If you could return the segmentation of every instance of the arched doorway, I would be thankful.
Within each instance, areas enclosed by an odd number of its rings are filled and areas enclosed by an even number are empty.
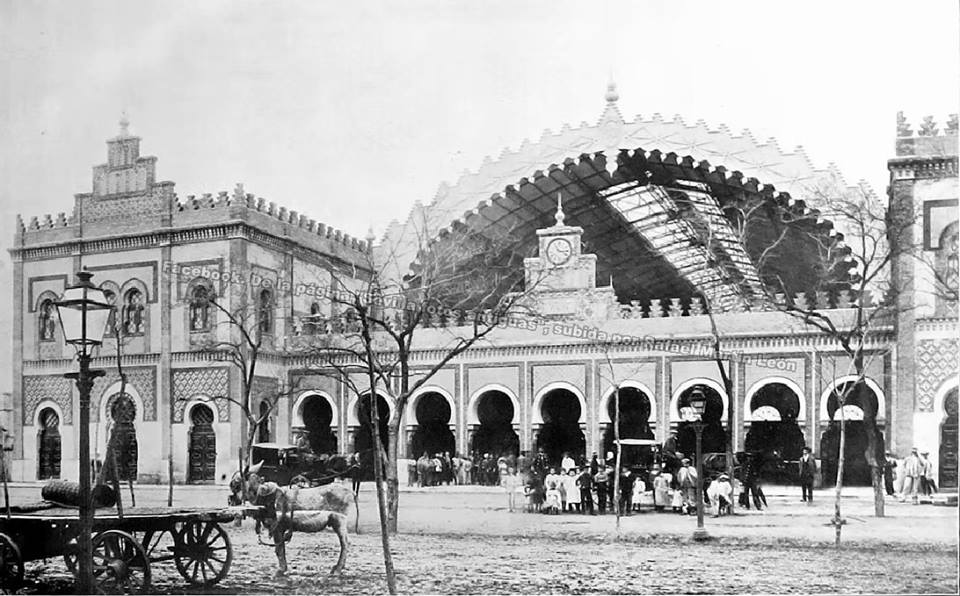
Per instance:
[[[61,437],[59,427],[59,415],[51,408],[44,408],[41,412],[39,418],[40,428],[38,432],[38,458],[39,462],[38,471],[38,480],[60,478],[61,456]]]
[[[489,453],[495,458],[502,456],[517,456],[519,452],[519,439],[512,425],[515,414],[513,402],[508,395],[501,391],[491,390],[485,392],[477,398],[476,408],[479,425],[475,430],[472,438],[471,451],[475,456]]]
[[[120,480],[137,480],[138,452],[138,445],[134,421],[136,417],[136,406],[132,398],[126,394],[120,394],[113,401],[110,408],[110,415],[113,422],[113,435],[116,447],[116,461],[118,468],[118,476]]]
[[[581,415],[581,408],[579,400],[576,395],[567,389],[558,388],[550,391],[543,397],[541,404],[541,413],[543,424],[538,435],[536,448],[543,450],[552,466],[559,466],[564,453],[569,453],[572,458],[578,462],[585,456],[585,437],[579,425],[579,419]]]
[[[800,398],[793,389],[783,383],[773,382],[764,385],[755,391],[751,397],[748,406],[751,422],[746,425],[746,435],[743,448],[747,452],[770,454],[778,453],[780,457],[771,460],[784,462],[783,466],[775,470],[765,469],[765,479],[774,482],[791,483],[797,480],[797,466],[788,463],[800,461],[805,443],[804,436],[798,422],[801,409]]]
[[[333,454],[338,451],[336,434],[332,431],[331,427],[333,420],[333,411],[329,402],[323,397],[319,395],[310,395],[304,399],[301,409],[304,431],[310,449],[316,454]]]
[[[940,487],[956,489],[958,485],[958,390],[954,387],[944,398],[943,406],[944,412],[944,417],[940,427],[939,468],[938,478]]]
[[[824,483],[833,484],[836,479],[839,452],[841,416],[839,405],[841,395],[846,395],[843,416],[845,420],[845,438],[843,483],[849,486],[865,486],[871,484],[871,472],[865,456],[869,442],[868,430],[864,418],[865,412],[878,412],[878,397],[871,387],[862,382],[847,381],[839,384],[832,390],[827,399],[827,412],[830,421],[821,436],[820,445],[821,469]],[[878,422],[876,448],[877,457],[881,459],[885,450],[883,437]]]
[[[690,405],[689,401],[693,392],[698,389],[704,393],[707,399],[702,419],[703,425],[701,449],[703,453],[720,453],[726,450],[727,439],[722,420],[724,411],[723,398],[717,390],[705,384],[696,384],[684,390],[677,399],[677,408],[681,412]],[[684,421],[678,423],[677,430],[677,451],[687,457],[693,460],[696,450],[696,434],[690,422]]]
[[[444,396],[436,392],[429,392],[418,396],[415,412],[417,427],[411,438],[408,452],[414,458],[418,457],[425,452],[431,455],[448,452],[452,455],[456,453],[455,437],[449,427],[452,414],[448,401]]]
[[[373,480],[374,445],[372,427],[372,406],[370,394],[365,394],[357,402],[357,418],[360,424],[356,431],[354,442],[354,451],[360,454],[360,458],[363,480]],[[386,400],[381,396],[377,395],[377,407],[380,443],[386,448],[388,444],[388,424],[390,416],[390,409]]]
[[[188,483],[210,483],[215,481],[216,475],[216,436],[212,425],[214,420],[214,413],[208,406],[201,404],[193,407],[190,414],[191,424],[189,432],[189,454]]]
[[[620,417],[619,434],[621,439],[654,439],[654,434],[649,425],[649,419],[651,411],[651,397],[636,387],[623,387],[619,389]],[[632,467],[640,465],[648,468],[652,462],[652,453],[650,448],[632,445],[626,445],[623,449],[621,460],[622,465]],[[614,425],[616,410],[616,392],[611,392],[607,401],[607,412],[610,422],[607,426],[603,436],[603,453],[614,452],[615,430]]]

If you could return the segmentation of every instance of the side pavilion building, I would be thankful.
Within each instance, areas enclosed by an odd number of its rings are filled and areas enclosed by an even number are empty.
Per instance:
[[[407,221],[393,223],[375,247],[236,190],[180,200],[169,183],[155,181],[155,158],[139,157],[139,139],[125,132],[108,142],[108,164],[95,168],[93,192],[77,196],[73,214],[22,224],[13,249],[16,322],[12,429],[17,437],[13,477],[23,479],[76,475],[77,393],[61,375],[74,365],[49,313],[73,271],[85,266],[116,298],[130,383],[121,395],[115,374],[99,380],[94,390],[94,432],[101,449],[109,428],[123,424],[139,481],[164,481],[171,468],[177,482],[219,482],[232,471],[246,422],[237,405],[214,397],[237,392],[238,373],[205,350],[211,340],[232,337],[221,316],[195,307],[203,293],[212,293],[236,308],[248,308],[270,343],[257,373],[256,400],[279,400],[259,438],[283,442],[306,441],[319,450],[359,451],[370,445],[362,399],[294,349],[305,337],[339,332],[344,313],[317,291],[335,276],[361,287],[377,267],[396,267],[391,276],[400,280],[417,258],[417,246],[410,239],[419,221],[433,234],[467,225],[476,230],[506,230],[528,244],[527,275],[548,274],[553,281],[533,293],[541,318],[522,326],[507,325],[443,369],[406,404],[401,455],[415,457],[422,452],[501,453],[542,448],[550,455],[604,453],[612,443],[613,394],[619,386],[624,436],[666,441],[681,423],[681,412],[695,386],[708,391],[707,450],[722,450],[730,411],[736,449],[777,450],[792,460],[809,444],[829,474],[837,453],[839,407],[834,393],[853,381],[849,364],[834,341],[786,315],[765,308],[757,258],[775,240],[772,230],[744,238],[736,234],[736,206],[747,200],[771,201],[802,216],[830,197],[853,192],[834,168],[816,169],[801,149],[785,153],[775,143],[675,119],[623,119],[612,86],[600,122],[544,134],[441,189],[429,205],[415,204]],[[954,118],[943,135],[925,127],[917,137],[901,126],[891,171],[890,206],[921,213],[913,232],[926,260],[898,260],[894,274],[911,277],[912,287],[899,298],[913,306],[869,335],[866,382],[845,407],[851,482],[866,482],[862,410],[874,410],[887,447],[902,457],[915,445],[930,451],[942,487],[956,486],[957,386],[957,130]],[[841,318],[860,297],[807,295],[815,275],[811,244],[834,233],[829,222],[815,220],[785,241],[773,265],[789,293]],[[418,332],[414,362],[424,369],[437,358],[457,321],[436,319]],[[726,391],[713,358],[711,323],[700,295],[712,304],[734,390]],[[94,365],[110,370],[117,347],[107,341]],[[697,242],[708,232],[719,250]],[[381,397],[384,412],[396,405]]]

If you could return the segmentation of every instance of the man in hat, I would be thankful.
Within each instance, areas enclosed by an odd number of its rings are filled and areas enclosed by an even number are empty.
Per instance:
[[[920,459],[921,466],[920,489],[921,494],[925,496],[931,496],[938,491],[933,477],[933,463],[928,459],[929,453],[928,451],[922,451]]]
[[[732,504],[733,492],[733,487],[727,474],[722,472],[715,480],[711,482],[707,490],[707,495],[712,505],[717,506],[713,517],[718,517],[726,513],[730,513]]]
[[[802,501],[812,503],[813,497],[813,485],[817,467],[815,459],[812,457],[810,448],[806,446],[803,449],[803,453],[799,463],[799,475],[802,492]]]
[[[918,504],[918,494],[919,484],[923,469],[923,467],[918,455],[918,451],[916,447],[911,450],[911,454],[904,461],[903,469],[904,477],[904,482],[902,491],[900,501],[904,502],[908,496],[914,504]]]
[[[682,466],[678,472],[677,478],[682,496],[682,500],[681,513],[688,514],[695,510],[698,496],[696,488],[697,478],[697,471],[691,466],[691,462],[688,458],[684,458],[680,461]]]

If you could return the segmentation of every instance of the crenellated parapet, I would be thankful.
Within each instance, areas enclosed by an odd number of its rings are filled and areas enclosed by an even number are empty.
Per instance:
[[[307,216],[261,197],[246,192],[242,184],[237,184],[233,192],[221,191],[215,194],[187,195],[182,201],[178,196],[175,200],[172,222],[174,227],[195,226],[202,223],[219,224],[241,220],[265,232],[288,238],[309,248],[320,250],[335,245],[354,253],[366,254],[369,250],[369,243]]]
[[[46,243],[75,238],[79,233],[76,216],[72,213],[69,217],[63,211],[55,215],[47,214],[40,216],[32,216],[26,224],[20,214],[16,215],[15,236],[14,246],[27,244]]]
[[[945,121],[941,130],[940,123],[935,120],[933,116],[925,116],[919,124],[915,133],[903,112],[897,112],[897,119],[896,158],[893,162],[899,161],[904,158],[936,158],[951,157],[955,160],[958,153],[958,114],[950,114]],[[957,175],[955,169],[947,175]]]

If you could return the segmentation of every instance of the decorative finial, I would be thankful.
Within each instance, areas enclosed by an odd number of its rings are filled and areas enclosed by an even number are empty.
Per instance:
[[[373,229],[371,224],[368,228],[367,234],[365,239],[371,244],[375,241],[376,237]]]
[[[121,118],[119,122],[120,128],[120,136],[129,136],[128,128],[130,123],[125,110],[122,113]]]
[[[933,119],[933,116],[925,116],[918,132],[918,136],[937,136],[939,131],[937,126]]]
[[[619,95],[617,91],[617,87],[615,82],[611,79],[608,83],[605,98],[608,103],[614,103],[618,101]]]
[[[558,190],[557,206],[557,210],[555,215],[556,225],[559,226],[563,226],[565,217],[564,213],[562,209],[562,195]]]
[[[899,111],[897,114],[897,137],[911,137],[913,133],[910,126],[907,122],[903,112]]]

